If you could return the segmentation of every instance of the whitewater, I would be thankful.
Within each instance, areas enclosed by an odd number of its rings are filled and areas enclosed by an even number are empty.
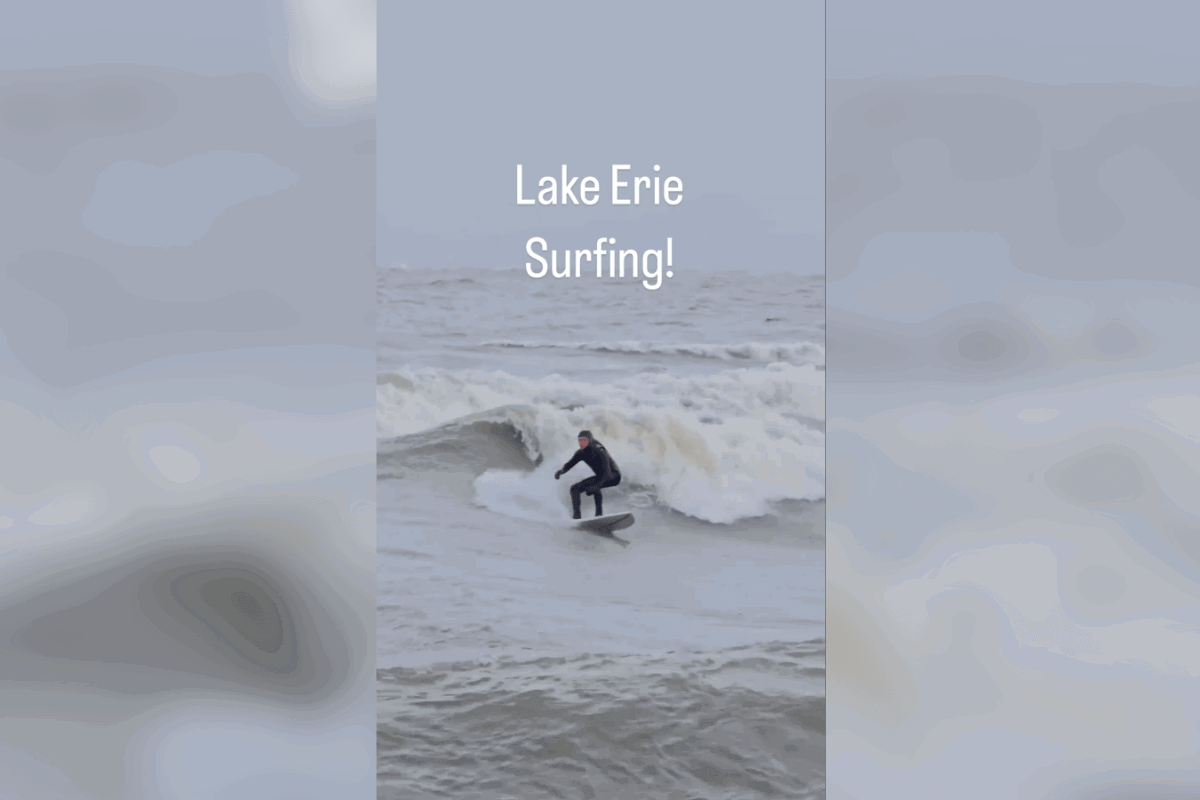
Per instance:
[[[822,797],[824,792],[824,280],[818,275],[679,274],[656,293],[613,281],[541,283],[517,272],[392,270],[380,271],[377,403],[379,750],[379,797]],[[605,491],[605,512],[633,511],[638,518],[625,549],[569,528],[569,485],[591,474],[583,464],[557,482],[553,474],[573,454],[578,430],[590,429],[620,464],[622,484]]]

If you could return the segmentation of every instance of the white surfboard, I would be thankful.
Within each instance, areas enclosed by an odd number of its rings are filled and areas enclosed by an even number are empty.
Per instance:
[[[633,513],[619,513],[598,517],[581,519],[574,522],[574,527],[578,530],[582,530],[600,536],[612,539],[624,545],[628,545],[628,542],[615,536],[613,532],[627,528],[634,524],[635,520]]]

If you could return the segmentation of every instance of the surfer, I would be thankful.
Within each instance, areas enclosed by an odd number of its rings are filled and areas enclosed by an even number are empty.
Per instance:
[[[556,480],[582,460],[592,469],[595,474],[573,485],[570,489],[573,507],[573,519],[581,519],[581,494],[593,495],[595,499],[596,518],[602,516],[602,498],[601,489],[619,485],[621,477],[619,470],[615,462],[604,446],[593,438],[589,430],[581,430],[578,436],[579,449],[575,454],[555,475]]]

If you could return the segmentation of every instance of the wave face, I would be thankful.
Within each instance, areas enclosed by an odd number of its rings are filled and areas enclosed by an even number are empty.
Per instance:
[[[698,375],[642,374],[600,385],[553,375],[542,378],[521,378],[501,372],[422,370],[389,372],[380,376],[377,388],[377,427],[380,437],[379,458],[380,477],[399,477],[404,470],[471,469],[478,478],[475,486],[483,503],[500,503],[494,510],[519,516],[562,516],[551,474],[574,453],[576,432],[587,427],[604,443],[621,467],[625,490],[635,489],[681,513],[717,524],[767,514],[771,503],[793,500],[818,500],[824,497],[824,375],[815,364],[774,363]],[[578,481],[590,473],[583,467],[569,476]]]

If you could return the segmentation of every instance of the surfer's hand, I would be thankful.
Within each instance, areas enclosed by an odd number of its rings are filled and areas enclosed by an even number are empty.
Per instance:
[[[561,470],[555,472],[554,476],[556,480],[560,479],[561,475]]]

